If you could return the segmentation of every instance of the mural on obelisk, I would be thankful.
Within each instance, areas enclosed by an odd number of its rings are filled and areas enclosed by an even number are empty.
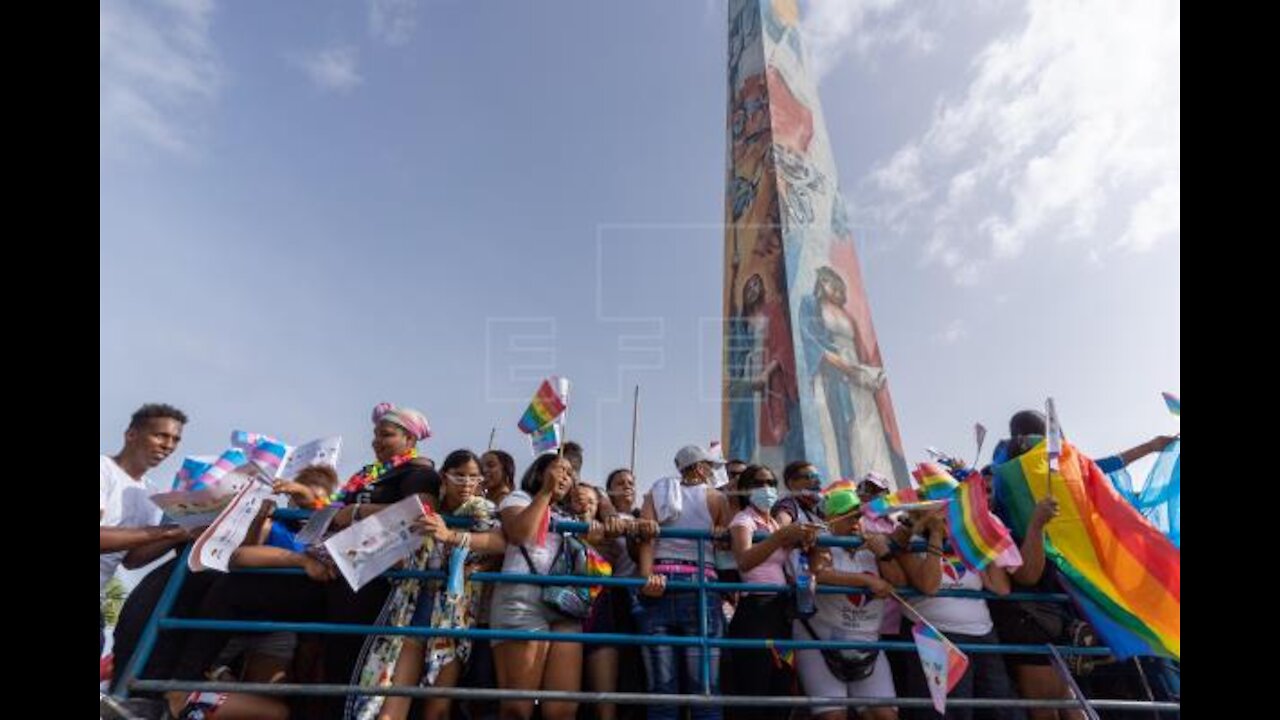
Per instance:
[[[795,0],[731,0],[729,10],[729,112],[727,157],[724,397],[723,420],[729,457],[767,464],[777,472],[792,459],[813,461],[827,482],[841,477],[855,479],[873,470],[905,487],[909,481],[885,373],[878,346],[815,85],[806,69]]]

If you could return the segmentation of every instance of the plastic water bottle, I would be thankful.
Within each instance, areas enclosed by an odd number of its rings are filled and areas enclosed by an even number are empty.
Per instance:
[[[810,618],[816,613],[816,591],[815,582],[810,570],[809,560],[807,554],[800,550],[793,550],[791,554],[791,562],[796,585],[795,604],[796,616],[800,618]]]

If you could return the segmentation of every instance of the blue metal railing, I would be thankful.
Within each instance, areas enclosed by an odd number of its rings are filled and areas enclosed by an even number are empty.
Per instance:
[[[556,633],[469,628],[396,627],[354,624],[209,620],[169,617],[188,572],[189,544],[183,551],[132,656],[112,690],[115,697],[127,697],[130,690],[225,689],[226,683],[140,679],[160,632],[179,630],[255,632],[289,631],[328,634],[397,635],[428,637],[462,637],[495,640],[532,640],[620,645],[662,645],[697,648],[701,651],[702,697],[625,693],[564,693],[566,701],[582,697],[584,702],[661,702],[745,704],[785,707],[800,705],[833,704],[928,706],[928,699],[802,698],[735,698],[711,695],[711,648],[753,649],[837,649],[852,648],[903,651],[915,650],[914,642],[887,640],[877,641],[709,638],[708,592],[779,592],[791,589],[785,585],[708,581],[703,573],[694,573],[695,581],[668,581],[667,592],[698,592],[700,637],[571,632]],[[520,697],[520,691],[455,688],[369,688],[354,686],[280,685],[234,684],[235,688],[270,694],[302,694],[309,688],[316,694],[373,694],[457,697]],[[552,576],[517,573],[472,572],[471,581],[640,588],[646,579],[578,576]],[[1081,700],[1023,701],[984,699],[947,701],[957,707],[985,707],[1008,706],[1076,708],[1091,705],[1102,709],[1139,707],[1154,710],[1180,710],[1180,704],[1133,701]],[[1111,655],[1107,647],[1052,647],[1048,645],[962,643],[956,646],[966,653],[1060,654],[1103,657]],[[1026,600],[1069,602],[1067,594],[1016,592],[1000,595],[984,591],[944,590],[931,595],[1010,601]],[[708,531],[662,530],[663,537],[697,539],[699,566],[706,566],[705,543],[713,538]],[[444,571],[416,570],[391,570],[383,575],[388,578],[444,578]],[[822,536],[817,544],[829,547],[860,547],[861,538]],[[560,522],[551,527],[553,531],[580,534],[590,529],[585,522]],[[869,594],[868,589],[837,586],[818,586],[818,593]],[[249,574],[303,574],[301,569],[239,569],[233,572]],[[309,511],[276,510],[276,517],[292,519],[308,517]],[[464,518],[446,518],[451,527],[467,527],[471,521]],[[897,592],[904,597],[925,595],[904,587]],[[554,700],[543,690],[536,697]],[[768,536],[757,532],[757,541]]]

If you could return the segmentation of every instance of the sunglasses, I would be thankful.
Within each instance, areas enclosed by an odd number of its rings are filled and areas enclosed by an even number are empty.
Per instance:
[[[463,475],[451,473],[445,473],[445,477],[451,483],[455,485],[469,485],[480,484],[484,479],[483,475],[478,474],[474,475]]]

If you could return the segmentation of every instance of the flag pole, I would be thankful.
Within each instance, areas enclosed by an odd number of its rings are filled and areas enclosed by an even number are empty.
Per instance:
[[[977,447],[973,464],[972,466],[975,470],[979,469],[979,465],[981,456],[981,451],[986,435],[986,428],[980,423],[975,423],[975,434],[977,438]]]
[[[639,387],[638,383],[635,387],[633,399],[633,413],[631,433],[631,448],[629,469],[633,476],[635,471],[635,461],[637,440],[638,424],[638,407]]]
[[[564,452],[564,446],[567,441],[567,418],[569,410],[569,404],[570,386],[566,381],[564,388],[565,392],[563,397],[564,409],[559,419],[560,425],[560,429],[562,434],[560,442],[557,449],[557,453],[559,457],[563,458]],[[557,376],[557,385],[559,385],[560,380]],[[560,390],[557,386],[556,390]]]

